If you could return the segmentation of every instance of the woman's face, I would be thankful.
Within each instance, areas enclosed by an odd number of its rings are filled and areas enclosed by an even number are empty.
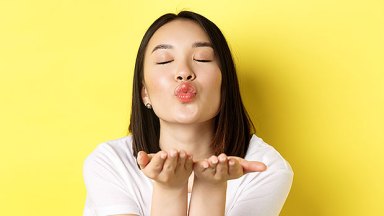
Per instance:
[[[157,30],[152,37],[149,42],[146,50],[144,64],[144,86],[142,90],[142,98],[144,103],[150,103],[155,113],[161,121],[172,123],[192,124],[205,122],[211,120],[217,115],[220,104],[221,74],[219,67],[219,63],[212,47],[208,36],[200,26],[192,21],[186,20],[174,20],[164,25]]]

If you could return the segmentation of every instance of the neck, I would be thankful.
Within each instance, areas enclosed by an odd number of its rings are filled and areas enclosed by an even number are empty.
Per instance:
[[[160,120],[160,138],[159,142],[161,150],[169,151],[170,149],[183,150],[189,154],[193,155],[194,160],[198,160],[202,159],[207,158],[213,154],[210,146],[213,138],[213,131],[214,129],[213,120],[201,123],[191,125],[187,124],[181,124],[171,123]]]

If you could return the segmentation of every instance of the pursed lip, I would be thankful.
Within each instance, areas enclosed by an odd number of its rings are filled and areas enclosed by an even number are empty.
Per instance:
[[[190,102],[193,101],[197,93],[196,88],[189,82],[183,82],[175,88],[174,93],[174,94],[178,99],[180,101],[184,103]]]

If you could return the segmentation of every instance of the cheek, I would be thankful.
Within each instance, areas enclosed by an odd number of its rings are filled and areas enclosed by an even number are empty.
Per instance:
[[[164,94],[167,89],[168,89],[170,84],[169,82],[169,78],[168,78],[165,76],[158,76],[154,74],[156,73],[148,73],[144,76],[144,80],[146,84],[148,94],[150,97],[159,94]]]
[[[219,92],[221,91],[221,87],[222,77],[221,72],[218,68],[217,70],[211,71],[211,73],[206,78],[207,82],[208,80],[209,85],[211,88],[213,92]]]
[[[205,93],[204,94],[204,101],[209,102],[209,104],[214,105],[212,104],[220,103],[221,93],[221,84],[222,80],[221,71],[219,70],[210,70],[212,71],[207,71],[203,76],[201,73],[200,80]]]
[[[214,90],[216,99],[219,101],[220,104],[221,92],[221,87],[222,79],[222,75],[220,70],[218,70],[213,82]]]
[[[144,81],[149,92],[147,93],[150,93],[157,89],[161,88],[162,84],[164,81],[164,72],[148,64],[144,64]]]

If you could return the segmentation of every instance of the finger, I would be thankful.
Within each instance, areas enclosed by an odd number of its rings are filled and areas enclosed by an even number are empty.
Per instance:
[[[158,173],[162,171],[163,167],[165,161],[168,156],[166,152],[162,151],[160,151],[154,155],[149,163],[145,168],[145,170],[151,170],[153,172]]]
[[[211,167],[216,167],[216,165],[217,165],[219,161],[217,157],[217,156],[214,155],[212,156],[208,159],[210,166]]]
[[[137,162],[140,168],[140,169],[144,169],[147,165],[149,163],[150,159],[147,153],[143,151],[139,151],[141,152],[138,152],[137,158]]]
[[[211,174],[215,174],[216,172],[216,168],[219,162],[218,157],[214,155],[212,156],[208,159],[210,171],[213,173]]]
[[[232,158],[228,158],[228,165],[229,179],[235,179],[241,177],[244,173],[243,174],[243,169],[238,160],[234,158],[230,157]]]
[[[219,161],[216,167],[216,175],[219,175],[220,179],[227,179],[229,172],[228,167],[228,163],[227,156],[223,153],[218,156],[218,161]]]
[[[205,159],[200,161],[195,161],[194,164],[193,168],[195,173],[202,173],[207,170],[210,166],[208,161],[209,160]]]
[[[184,170],[185,168],[185,164],[188,156],[187,155],[182,149],[179,153],[179,158],[178,158],[176,170]]]
[[[231,158],[236,159],[240,164],[242,167],[244,171],[244,173],[255,172],[261,172],[266,170],[267,168],[267,167],[264,163],[256,161],[248,161],[244,159],[239,157],[232,156],[228,158]]]
[[[174,172],[176,168],[178,160],[178,152],[176,150],[172,149],[169,152],[167,160],[164,162],[163,171],[170,172]]]
[[[240,163],[240,165],[243,167],[244,173],[257,172],[262,172],[266,170],[267,168],[267,167],[264,163],[255,161],[251,161],[243,160]]]
[[[152,153],[150,154],[148,154],[149,160],[150,160],[156,155]]]
[[[193,168],[193,159],[192,155],[188,155],[187,153],[187,156],[184,167],[186,170],[192,170]]]

